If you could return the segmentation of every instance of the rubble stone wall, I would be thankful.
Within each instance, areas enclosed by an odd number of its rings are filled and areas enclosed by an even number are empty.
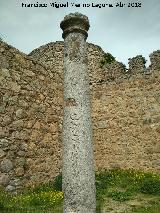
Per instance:
[[[20,52],[16,49],[2,42],[0,44],[0,184],[5,186],[7,191],[12,191],[23,186],[45,181],[52,179],[59,173],[59,169],[61,166],[61,143],[59,143],[59,118],[62,117],[62,91],[52,69],[52,71],[32,58]]]
[[[131,168],[159,172],[160,170],[160,80],[159,71],[155,71],[150,74],[139,74],[131,76],[129,73],[125,74],[125,79],[117,79],[101,85],[97,85],[93,88],[92,95],[93,110],[92,115],[94,127],[95,160],[95,164],[97,169],[112,168]]]
[[[13,191],[17,188],[51,180],[61,171],[62,161],[62,143],[61,139],[62,131],[63,107],[63,41],[49,43],[38,48],[27,55],[22,53],[16,49],[3,42],[0,43],[0,185],[5,186],[7,191]],[[92,106],[93,131],[94,135],[94,161],[96,170],[100,169],[120,167],[147,170],[156,172],[160,171],[160,77],[160,51],[155,51],[150,55],[151,61],[151,65],[147,68],[145,68],[143,57],[135,57],[129,60],[129,70],[127,71],[122,63],[116,61],[102,67],[101,62],[105,53],[99,46],[88,43],[88,71],[89,71]]]
[[[153,51],[155,52],[151,53],[149,57],[150,57],[151,65],[149,67],[151,71],[154,70],[159,70],[160,68],[160,50],[156,50],[158,51]]]

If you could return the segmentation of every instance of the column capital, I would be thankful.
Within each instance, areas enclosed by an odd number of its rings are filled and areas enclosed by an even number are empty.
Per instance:
[[[70,13],[70,14],[65,16],[63,21],[60,23],[60,27],[63,31],[63,32],[62,36],[64,40],[68,34],[74,32],[79,32],[85,35],[85,40],[88,36],[87,30],[88,31],[90,26],[89,23],[88,17],[80,13],[76,12],[77,13]]]

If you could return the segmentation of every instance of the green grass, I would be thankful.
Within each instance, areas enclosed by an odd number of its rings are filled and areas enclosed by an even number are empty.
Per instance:
[[[137,194],[141,194],[144,196],[159,197],[160,199],[160,175],[149,172],[138,171],[132,170],[127,170],[117,169],[115,170],[105,171],[98,173],[96,173],[96,184],[97,200],[100,201],[101,199],[101,206],[104,203],[106,198],[110,198],[114,201],[116,201],[119,203],[126,202],[133,199],[134,200]],[[160,213],[160,207],[156,204],[152,204],[148,209],[153,209],[153,213],[156,205],[156,207],[159,211]],[[144,208],[146,209],[143,205],[139,211],[139,212]]]
[[[160,211],[160,204],[156,203],[158,204],[153,204],[150,206],[143,206],[136,208],[132,210],[133,212],[134,213],[159,213]]]
[[[1,190],[0,195],[0,212],[17,212],[15,213],[26,212],[51,212],[50,210],[57,212],[57,213],[62,212],[63,195],[62,191],[57,191],[53,188],[51,188],[49,184],[46,184],[30,189],[24,191],[24,192],[17,195],[12,195]]]
[[[157,198],[158,197],[160,202],[160,175],[152,173],[146,173],[141,171],[129,170],[115,169],[117,170],[108,170],[101,172],[96,171],[96,213],[101,213],[103,204],[104,204],[106,198],[114,201],[120,203],[125,203],[131,200],[135,199],[136,195],[140,194]],[[3,191],[3,189],[0,190],[0,212],[5,213],[9,212],[10,213],[14,212],[19,213],[23,212],[32,213],[40,213],[45,212],[49,213],[54,211],[54,213],[62,213],[63,205],[62,180],[62,176],[60,175],[56,177],[54,182],[45,183],[35,187],[31,189],[26,189],[21,193],[17,195],[12,195]],[[134,207],[132,212],[140,213],[141,212],[152,213],[160,212],[160,203],[154,203],[154,198],[153,201],[147,205],[142,204],[142,206],[138,207]]]

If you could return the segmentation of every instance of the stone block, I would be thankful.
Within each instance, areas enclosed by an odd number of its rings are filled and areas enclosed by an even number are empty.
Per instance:
[[[2,159],[1,166],[1,171],[5,173],[6,173],[10,172],[13,168],[13,164],[11,160],[9,159],[4,159],[3,161]]]

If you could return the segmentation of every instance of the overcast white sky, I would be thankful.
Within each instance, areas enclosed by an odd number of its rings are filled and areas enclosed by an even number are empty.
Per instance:
[[[88,16],[90,23],[89,37],[88,37],[87,41],[98,45],[106,52],[110,52],[117,60],[126,64],[128,63],[128,58],[138,55],[142,55],[149,61],[149,54],[156,50],[160,49],[160,0],[122,0],[121,2],[127,5],[130,2],[137,2],[142,3],[142,7],[138,8],[133,8],[125,6],[123,8],[115,7],[116,2],[117,3],[121,1],[115,0],[68,0],[69,6],[68,8],[54,8],[49,5],[50,2],[57,3],[65,3],[68,1],[60,0],[55,1],[49,0],[0,0],[0,34],[6,42],[23,52],[28,54],[30,52],[34,49],[44,44],[62,40],[62,31],[59,26],[60,22],[63,20],[64,16],[71,12],[80,12]],[[92,8],[94,7],[86,8],[82,7],[78,8],[71,6],[71,3],[109,3],[114,5],[114,8],[105,7],[107,8]],[[48,3],[48,8],[22,8],[21,3]]]

